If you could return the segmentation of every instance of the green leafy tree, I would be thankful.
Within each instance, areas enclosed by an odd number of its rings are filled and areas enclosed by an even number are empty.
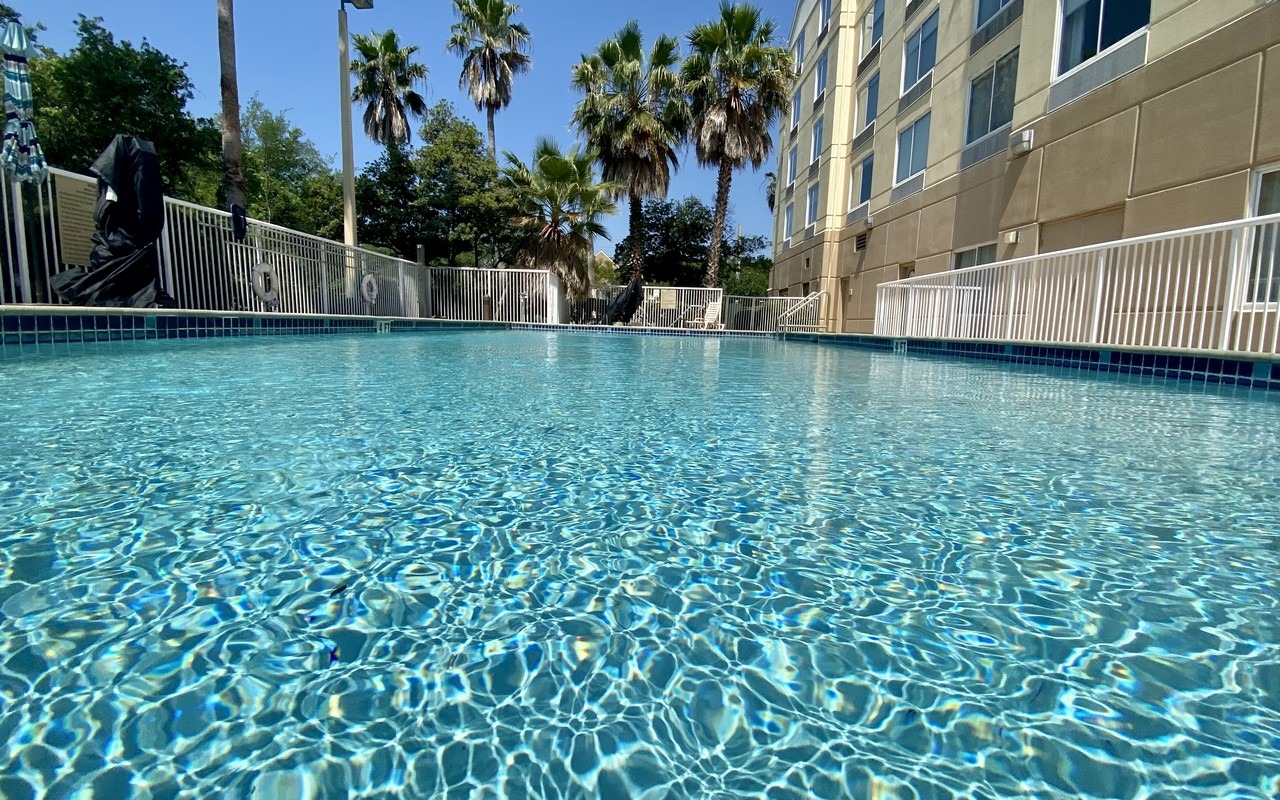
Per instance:
[[[688,35],[691,52],[682,69],[682,77],[693,107],[693,140],[699,162],[718,169],[714,227],[705,285],[718,287],[722,240],[733,172],[749,163],[758,170],[768,157],[773,147],[770,129],[790,108],[789,88],[794,78],[794,59],[788,49],[774,45],[775,22],[763,19],[761,10],[753,5],[722,0],[719,19],[695,27]]]
[[[679,162],[678,155],[690,127],[689,107],[679,86],[679,44],[673,37],[659,36],[647,54],[639,25],[634,19],[573,68],[573,86],[585,95],[573,113],[573,123],[599,155],[603,179],[619,185],[618,198],[629,199],[629,238],[640,239],[643,221],[642,201],[647,198],[664,198]],[[632,248],[627,266],[632,277],[644,274],[643,248]]]
[[[316,201],[322,199],[326,178],[337,178],[330,164],[301,129],[291,124],[283,113],[273,113],[255,96],[247,105],[243,116],[246,170],[250,214],[258,219],[311,233],[319,233],[318,227],[330,231],[329,217],[341,222],[341,199],[334,206],[319,206]]]
[[[519,211],[517,221],[522,234],[518,256],[530,267],[549,269],[558,275],[564,283],[568,298],[572,303],[585,299],[589,292],[589,264],[594,255],[592,245],[595,237],[608,239],[601,217],[617,212],[611,198],[618,186],[597,180],[594,170],[595,154],[575,147],[563,152],[554,141],[543,138],[536,143],[532,161],[526,164],[510,153],[506,153],[507,165],[503,170],[504,181],[516,194]]]
[[[769,240],[763,236],[727,238],[722,245],[725,254],[723,275],[725,293],[729,295],[756,297],[764,297],[768,295],[769,278],[772,267],[772,260],[768,253]]]
[[[159,155],[166,192],[186,199],[208,202],[207,188],[221,183],[220,138],[218,127],[212,120],[194,118],[186,107],[193,96],[193,86],[185,71],[186,65],[144,42],[138,48],[127,41],[117,41],[98,18],[78,17],[78,43],[63,56],[45,47],[31,63],[36,126],[47,158],[52,165],[84,173],[117,133],[131,134],[153,142]]]
[[[455,11],[460,20],[452,26],[447,48],[463,59],[459,85],[475,103],[477,109],[486,111],[490,155],[495,165],[497,161],[495,113],[511,103],[514,77],[529,71],[531,60],[527,52],[531,42],[530,32],[523,23],[513,22],[513,18],[520,10],[520,6],[505,0],[454,0]]]
[[[411,136],[409,114],[420,117],[426,110],[425,99],[413,88],[427,80],[428,67],[412,59],[419,49],[415,46],[401,47],[395,30],[389,30],[380,35],[353,35],[352,41],[357,57],[351,60],[350,68],[357,81],[352,97],[353,104],[365,104],[363,120],[366,135],[378,144],[408,143]]]
[[[357,178],[356,192],[359,230],[364,243],[388,248],[401,258],[415,259],[417,245],[424,240],[428,214],[424,213],[417,200],[420,182],[409,148],[403,142],[391,142],[381,156],[367,166]]]
[[[443,101],[427,111],[420,133],[423,144],[413,160],[419,179],[419,205],[426,217],[425,243],[430,262],[457,266],[495,266],[511,258],[518,238],[512,220],[516,213],[515,198],[510,190],[499,183],[497,168],[490,159],[480,131],[472,123],[457,116],[449,103]]]

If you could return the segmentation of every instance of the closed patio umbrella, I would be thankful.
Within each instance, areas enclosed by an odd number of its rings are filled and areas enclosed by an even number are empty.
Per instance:
[[[2,151],[0,157],[5,174],[20,181],[36,183],[43,181],[47,173],[47,166],[37,138],[33,120],[33,103],[28,64],[28,60],[34,53],[26,31],[19,22],[10,20],[5,26],[0,44],[3,55],[5,122]]]

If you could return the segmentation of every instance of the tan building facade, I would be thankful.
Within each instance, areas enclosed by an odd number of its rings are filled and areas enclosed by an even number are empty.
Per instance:
[[[1280,0],[799,0],[789,42],[799,57],[795,108],[780,132],[771,293],[793,296],[826,291],[827,330],[869,334],[873,328],[877,284],[899,278],[1280,211]]]

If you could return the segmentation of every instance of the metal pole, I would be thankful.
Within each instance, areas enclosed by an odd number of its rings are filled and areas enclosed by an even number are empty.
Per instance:
[[[342,135],[343,183],[344,243],[348,246],[357,246],[357,235],[353,154],[349,45],[347,14],[345,8],[345,0],[341,0],[338,14],[340,73],[340,100]]]

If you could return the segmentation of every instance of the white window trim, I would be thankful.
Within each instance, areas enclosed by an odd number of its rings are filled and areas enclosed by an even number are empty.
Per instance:
[[[857,25],[858,33],[860,38],[859,47],[859,60],[865,58],[877,44],[882,42],[883,38],[883,30],[880,37],[867,43],[866,37],[862,35],[865,28],[865,22],[874,19],[874,0],[871,6],[859,19]]]
[[[783,224],[783,241],[788,243],[794,234],[795,208],[794,202],[788,204],[784,207]],[[788,226],[787,212],[790,211],[790,225]]]
[[[927,171],[927,158],[926,161],[926,167],[919,172],[913,173],[900,181],[896,178],[901,149],[901,134],[908,129],[913,128],[922,119],[931,113],[931,109],[911,120],[911,123],[901,128],[897,129],[895,136],[895,156],[893,164],[894,180],[892,187],[896,188],[908,182],[913,179],[918,175],[924,175]],[[932,134],[932,123],[930,126],[930,137]],[[914,133],[913,135],[913,149],[914,147]]]
[[[817,163],[820,159],[822,150],[825,149],[826,134],[825,127],[825,120],[824,115],[819,117],[815,120],[811,134],[811,158],[810,165]],[[818,142],[812,132],[819,128],[821,122],[822,140]]]
[[[830,27],[831,19],[833,15],[833,0],[818,0],[819,20],[819,26],[820,34],[828,31]]]
[[[855,99],[858,107],[854,111],[864,111],[861,116],[865,118],[865,112],[863,107],[868,105],[863,97],[864,93],[868,90],[873,79],[878,79],[881,73],[877,70],[856,90]],[[878,108],[877,108],[875,117],[860,126],[859,134],[868,127],[876,122],[878,115]],[[879,95],[879,87],[876,94]],[[877,98],[877,105],[878,107],[878,96]]]
[[[957,261],[960,254],[980,249],[984,247],[992,246],[996,247],[997,253],[997,260],[992,262],[987,263],[964,268],[962,269],[974,269],[995,263],[999,263],[998,255],[999,241],[993,240],[966,247],[962,250],[953,251],[951,260],[950,271],[961,269],[956,266]]]
[[[799,102],[803,95],[802,89],[798,89],[793,95],[793,107],[791,116],[792,122],[790,129],[792,133],[798,132],[802,116],[801,102]]]
[[[901,74],[905,82],[906,72],[907,44],[912,36],[921,31],[925,25],[934,14],[940,14],[939,10],[935,9],[913,32],[911,36],[904,37],[901,64]],[[937,50],[937,45],[935,45],[934,65],[926,72],[921,75],[910,87],[902,87],[900,98],[905,96],[933,73],[936,68],[938,55]],[[941,38],[941,19],[939,15],[938,29],[935,33],[936,37]]]
[[[1078,65],[1065,73],[1059,74],[1059,70],[1061,58],[1061,39],[1063,28],[1062,0],[1056,0],[1056,20],[1052,64],[1052,74],[1056,76],[1050,82],[1051,86],[1066,79],[1116,50],[1130,43],[1139,37],[1148,33],[1151,24],[1143,26],[1121,40]],[[1144,58],[1144,63],[1149,60],[1149,53]]]
[[[814,183],[806,193],[806,203],[805,228],[816,226],[818,219],[818,215],[817,210],[820,205],[820,184]],[[813,196],[813,189],[818,189],[817,197]]]
[[[1246,246],[1242,248],[1245,263],[1245,267],[1239,281],[1240,287],[1240,310],[1252,313],[1280,311],[1280,302],[1250,300],[1249,291],[1249,275],[1252,265],[1253,237],[1257,233],[1250,233]],[[1251,218],[1258,216],[1263,175],[1280,172],[1280,163],[1274,163],[1269,165],[1255,169],[1251,178],[1247,216]]]
[[[985,22],[979,24],[978,20],[979,12],[979,2],[975,0],[974,7],[974,32],[976,33],[980,31],[988,25],[1009,5],[1014,1],[1012,0],[1004,0],[995,13]],[[1060,3],[1058,8],[1061,9]]]
[[[794,187],[799,169],[798,150],[798,146],[793,146],[788,153],[787,157],[788,177],[787,188]],[[795,159],[790,158],[793,153],[795,155]]]
[[[822,54],[815,63],[815,68],[814,72],[815,80],[814,101],[815,103],[825,96],[826,87],[825,83],[829,83],[830,79],[830,67],[828,54],[830,50],[824,50]],[[819,85],[818,78],[819,74],[823,74],[824,80],[824,85]],[[826,60],[825,75],[821,64]]]
[[[854,211],[864,205],[869,205],[870,197],[866,200],[854,202],[861,187],[861,180],[862,176],[858,171],[865,163],[868,158],[874,158],[874,152],[869,155],[857,160],[850,169],[850,186],[848,203],[850,212]],[[855,181],[855,174],[858,176]]]
[[[963,132],[962,139],[967,139],[973,97],[972,88],[974,82],[989,70],[993,71],[993,106],[994,104],[994,71],[999,62],[1015,51],[1019,51],[1019,67],[1021,67],[1021,60],[1020,45],[1015,45],[1012,49],[993,60],[991,64],[968,81],[968,89],[966,95]],[[993,136],[1012,123],[1012,119],[1011,122],[994,129],[972,141],[965,141],[961,149],[967,149],[976,145]],[[1014,96],[1016,112],[1017,99],[1016,74]]]

